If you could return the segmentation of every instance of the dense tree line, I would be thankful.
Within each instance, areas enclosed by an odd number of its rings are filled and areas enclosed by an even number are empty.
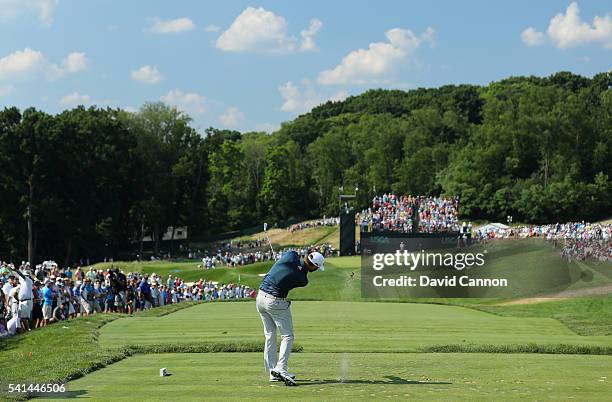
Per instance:
[[[323,104],[285,124],[274,134],[209,129],[200,134],[191,127],[189,116],[161,103],[145,104],[137,114],[118,110],[80,107],[53,116],[33,109],[4,108],[0,115],[0,256],[26,257],[28,251],[36,256],[51,256],[69,261],[85,256],[115,255],[120,251],[141,249],[143,235],[152,235],[157,251],[161,234],[170,226],[189,225],[191,235],[202,236],[253,226],[264,220],[279,223],[294,218],[337,214],[339,188],[357,191],[357,208],[368,207],[372,195],[390,191],[409,194],[459,195],[463,217],[471,219],[504,220],[506,215],[513,215],[515,220],[535,223],[597,219],[612,214],[612,73],[604,73],[588,78],[564,72],[548,77],[514,77],[485,86],[464,85],[406,91],[372,90],[345,100]]]

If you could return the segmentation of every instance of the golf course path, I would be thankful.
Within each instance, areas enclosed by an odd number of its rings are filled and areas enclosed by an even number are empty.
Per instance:
[[[584,297],[604,295],[612,294],[612,285],[605,285],[601,286],[584,289],[570,290],[561,291],[560,292],[542,296],[525,298],[499,303],[498,305],[514,305],[531,304],[549,301],[578,297]]]

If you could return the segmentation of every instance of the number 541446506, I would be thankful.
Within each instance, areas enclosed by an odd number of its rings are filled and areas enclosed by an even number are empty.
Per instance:
[[[18,393],[39,394],[58,393],[62,393],[66,391],[66,387],[65,384],[49,383],[8,383],[8,393]]]

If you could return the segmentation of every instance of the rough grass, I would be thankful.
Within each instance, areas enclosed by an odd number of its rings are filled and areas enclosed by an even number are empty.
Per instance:
[[[477,344],[468,343],[464,344],[431,345],[421,348],[420,352],[427,353],[527,353],[550,354],[571,354],[594,355],[612,355],[612,346],[583,345],[567,344],[537,344],[535,343],[502,345],[498,344]]]
[[[256,341],[254,342],[228,341],[230,342],[209,342],[188,344],[178,343],[174,344],[168,343],[153,345],[128,345],[124,348],[132,353],[141,353],[145,354],[152,353],[228,353],[263,352],[264,348],[264,343]],[[292,353],[303,352],[303,347],[298,343],[294,343],[292,347]]]
[[[281,248],[295,246],[299,247],[304,246],[309,246],[314,244],[331,243],[334,247],[338,248],[339,244],[339,226],[319,226],[296,231],[292,233],[285,229],[270,229],[267,234],[274,247]],[[266,234],[263,232],[262,232],[236,239],[246,240],[265,239]]]
[[[578,334],[586,336],[593,335],[612,335],[612,297],[609,296],[605,297],[596,297],[565,299],[525,305],[481,306],[477,309],[503,316],[541,317],[553,318],[561,322]]]

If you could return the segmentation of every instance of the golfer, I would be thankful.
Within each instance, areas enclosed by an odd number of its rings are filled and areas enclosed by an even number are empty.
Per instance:
[[[290,251],[283,254],[279,260],[274,264],[260,285],[256,301],[256,307],[262,319],[265,337],[264,360],[265,368],[271,382],[282,381],[289,386],[297,385],[295,381],[295,376],[288,373],[288,361],[294,339],[292,319],[290,308],[291,303],[287,298],[289,291],[297,287],[305,287],[308,283],[307,273],[319,270],[324,271],[324,256],[318,252],[311,252],[302,260],[295,251]],[[281,336],[280,357],[277,361],[276,331],[278,327]]]

